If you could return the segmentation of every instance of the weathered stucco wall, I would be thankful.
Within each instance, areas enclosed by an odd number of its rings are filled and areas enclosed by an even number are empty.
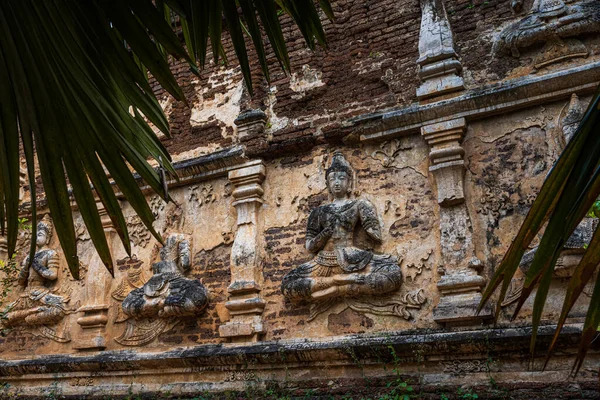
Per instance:
[[[510,320],[528,262],[526,255],[503,304],[498,325],[492,325],[493,308],[474,314],[483,288],[518,231],[546,175],[573,132],[600,79],[600,9],[594,1],[464,1],[460,0],[333,1],[336,20],[324,22],[329,47],[309,52],[289,20],[282,19],[294,71],[286,77],[269,55],[273,71],[270,84],[254,74],[255,96],[249,96],[236,66],[210,65],[197,77],[182,63],[172,67],[192,107],[175,102],[155,87],[171,123],[173,138],[161,138],[173,157],[182,181],[170,183],[171,204],[148,192],[157,232],[176,244],[162,248],[143,226],[127,202],[121,203],[130,231],[133,253],[129,258],[109,226],[105,226],[116,260],[114,279],[104,269],[78,215],[76,222],[83,276],[79,282],[70,279],[56,237],[47,246],[59,254],[57,283],[45,282],[48,293],[61,297],[63,313],[57,324],[24,324],[11,328],[0,340],[0,381],[9,382],[0,393],[43,397],[54,384],[54,394],[116,396],[140,392],[150,395],[194,395],[232,391],[260,397],[330,395],[371,396],[389,394],[388,384],[407,382],[420,390],[420,398],[458,397],[471,387],[483,398],[597,398],[598,352],[593,349],[580,374],[567,385],[555,385],[568,377],[590,292],[589,287],[574,308],[560,342],[560,353],[542,373],[539,362],[529,365],[528,340],[532,300],[528,301],[515,321]],[[307,227],[316,208],[338,228],[351,219],[356,247],[366,250],[370,261],[353,272],[339,272],[361,282],[377,267],[373,254],[394,256],[403,280],[388,293],[375,284],[367,294],[331,297],[324,312],[315,312],[325,304],[315,299],[296,302],[281,286],[290,272],[317,258],[305,248]],[[539,350],[547,346],[569,277],[598,221],[587,218],[561,254],[544,315]],[[346,203],[376,212],[378,217],[354,219],[333,206],[327,178],[333,162],[341,154],[352,169]],[[35,309],[32,291],[13,285],[3,305],[22,299],[25,310]],[[200,282],[208,292],[208,304],[186,302]],[[322,265],[343,268],[339,256],[323,256]],[[24,231],[16,261],[21,262],[30,239]],[[368,226],[379,225],[381,242],[368,238]],[[163,315],[169,295],[180,315]],[[145,293],[143,304],[129,307],[134,292]],[[235,58],[228,40],[224,41],[229,60]],[[147,314],[133,316],[139,306]],[[401,275],[392,268],[391,280]]]

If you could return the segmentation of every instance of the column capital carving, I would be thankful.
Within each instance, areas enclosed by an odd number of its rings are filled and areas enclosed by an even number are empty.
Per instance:
[[[262,160],[257,160],[245,164],[238,169],[233,170],[228,172],[228,177],[234,188],[232,195],[235,200],[233,204],[234,206],[246,202],[258,202],[262,203],[262,196],[264,192],[261,185],[265,178],[266,170]]]
[[[464,179],[465,165],[463,157],[465,152],[461,145],[466,129],[466,121],[463,117],[451,120],[425,126],[421,128],[422,135],[429,145],[430,171],[434,175],[437,185],[438,203],[443,207],[460,204],[464,202]]]

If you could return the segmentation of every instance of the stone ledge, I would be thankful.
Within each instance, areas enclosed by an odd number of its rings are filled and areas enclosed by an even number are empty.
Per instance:
[[[420,127],[462,117],[470,121],[487,117],[493,115],[508,112],[562,99],[568,99],[573,93],[582,94],[593,93],[600,80],[600,62],[595,62],[586,65],[538,76],[519,78],[469,90],[459,96],[449,99],[426,104],[417,104],[383,112],[359,116],[348,121],[362,142],[385,140],[393,137],[418,133]]]
[[[168,179],[167,184],[169,189],[191,184],[201,181],[227,176],[229,171],[248,162],[243,146],[233,146],[204,155],[187,160],[173,163],[173,167],[177,172],[179,176],[179,180],[173,179]],[[135,173],[133,175],[143,192],[147,193],[151,191],[151,187],[147,186],[139,174]],[[30,212],[31,202],[27,201],[19,205],[20,215],[26,215]],[[47,199],[44,197],[37,200],[37,207],[41,209],[47,207]],[[122,193],[118,192],[116,185],[112,182],[117,197],[123,198]],[[69,194],[72,199],[72,192],[69,188]],[[76,207],[74,201],[72,206]]]
[[[512,353],[522,357],[529,347],[531,327],[512,327],[447,332],[439,331],[411,331],[387,333],[376,335],[355,335],[344,337],[335,337],[324,340],[304,340],[274,341],[240,345],[231,344],[205,345],[153,353],[145,353],[133,351],[108,351],[87,356],[65,355],[38,356],[25,360],[0,360],[0,376],[9,377],[25,376],[31,374],[46,374],[105,371],[140,371],[156,369],[202,367],[208,370],[217,370],[223,366],[258,365],[278,365],[301,362],[305,367],[307,363],[351,363],[357,361],[378,363],[391,361],[389,346],[393,346],[397,358],[413,358],[415,351],[423,352],[428,357],[456,356],[467,357],[471,354],[490,353],[503,354]],[[559,348],[573,348],[578,345],[582,324],[572,324],[564,326],[559,341]],[[555,325],[540,327],[537,344],[540,353],[546,349],[554,331]]]

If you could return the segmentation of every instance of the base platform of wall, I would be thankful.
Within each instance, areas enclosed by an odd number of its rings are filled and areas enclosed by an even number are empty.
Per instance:
[[[531,327],[483,328],[449,332],[429,331],[348,336],[317,341],[313,340],[266,342],[243,345],[205,345],[164,352],[150,353],[130,351],[104,352],[78,356],[72,355],[40,356],[25,360],[0,360],[0,398],[98,398],[102,399],[133,398],[305,398],[386,399],[398,394],[407,394],[426,399],[479,398],[517,399],[600,398],[598,375],[600,360],[598,349],[592,349],[581,371],[574,378],[570,374],[581,330],[581,324],[566,325],[561,334],[558,349],[545,370],[541,369],[548,343],[554,331],[554,325],[540,328],[537,356],[532,364],[528,349]]]

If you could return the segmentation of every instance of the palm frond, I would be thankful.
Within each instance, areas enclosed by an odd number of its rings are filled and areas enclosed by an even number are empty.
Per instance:
[[[107,268],[112,273],[112,259],[96,206],[96,198],[104,205],[127,252],[131,252],[127,227],[106,171],[158,242],[163,240],[152,227],[154,218],[130,170],[130,165],[154,191],[161,192],[161,179],[148,160],[157,160],[166,170],[175,175],[168,153],[149,126],[147,120],[165,134],[169,134],[168,122],[148,82],[147,71],[177,100],[187,102],[170,68],[168,57],[186,60],[193,71],[197,72],[196,61],[204,65],[209,42],[216,61],[223,56],[222,31],[228,30],[246,82],[251,90],[250,71],[246,41],[253,42],[262,69],[268,79],[265,45],[261,33],[263,29],[279,62],[289,70],[289,61],[275,0],[214,0],[92,0],[83,2],[76,0],[5,0],[0,3],[0,231],[8,236],[8,254],[13,254],[16,246],[19,199],[19,146],[24,151],[30,185],[32,218],[36,220],[35,159],[38,165],[49,209],[72,275],[77,278],[79,266],[71,206],[71,196],[75,199],[94,245]],[[308,11],[288,10],[312,48],[314,41],[324,43],[323,30],[314,4],[307,0]],[[187,51],[175,30],[177,18],[180,22]],[[329,1],[320,1],[324,11],[331,16]],[[248,25],[249,34],[244,34],[241,19]]]
[[[502,287],[498,299],[498,311],[506,293],[507,289],[523,255],[535,236],[547,222],[545,230],[531,265],[526,274],[524,285],[513,318],[518,314],[522,306],[536,287],[537,290],[533,306],[531,352],[533,353],[539,326],[550,286],[555,264],[565,243],[580,222],[594,207],[600,192],[600,142],[598,138],[600,131],[600,87],[592,100],[575,134],[551,170],[518,233],[493,276],[483,295],[480,310],[501,283]],[[555,335],[548,352],[549,357],[555,346],[557,339],[569,313],[582,292],[600,265],[600,233],[596,231],[582,259],[576,268],[567,288],[565,299]],[[589,307],[579,352],[576,361],[576,370],[580,367],[587,350],[598,328],[600,321],[600,285],[597,281],[594,293]]]

